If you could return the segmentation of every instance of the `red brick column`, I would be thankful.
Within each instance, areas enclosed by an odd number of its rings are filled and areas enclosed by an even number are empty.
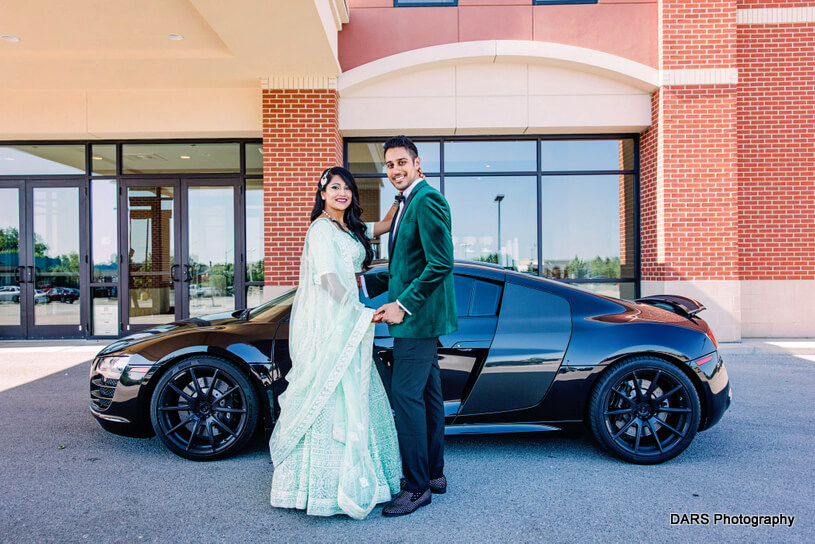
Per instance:
[[[729,280],[738,278],[738,211],[736,129],[737,85],[726,80],[727,72],[736,67],[736,1],[714,0],[690,3],[683,0],[666,0],[660,3],[659,21],[660,65],[664,75],[663,85],[653,98],[653,125],[642,137],[641,215],[642,219],[642,271],[644,280]]]
[[[295,285],[298,280],[300,259],[305,233],[307,229],[319,175],[326,167],[342,164],[342,140],[339,133],[337,116],[338,98],[335,90],[273,90],[263,90],[264,211],[265,286],[282,288]]]

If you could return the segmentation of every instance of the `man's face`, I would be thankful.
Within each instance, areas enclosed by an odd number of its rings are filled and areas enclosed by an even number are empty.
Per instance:
[[[418,169],[420,165],[420,158],[412,159],[407,149],[403,147],[389,148],[385,153],[385,163],[388,178],[396,189],[401,192],[411,185],[418,177]]]

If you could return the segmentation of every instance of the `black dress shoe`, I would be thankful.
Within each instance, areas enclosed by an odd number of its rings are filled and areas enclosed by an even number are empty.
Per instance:
[[[440,478],[431,479],[429,483],[431,492],[435,494],[442,494],[446,493],[447,489],[447,482],[446,478],[443,474]],[[402,477],[400,484],[400,489],[405,491],[406,485],[406,479]]]
[[[403,491],[383,508],[383,516],[390,517],[410,514],[414,512],[419,508],[431,503],[431,493],[429,489],[422,492],[417,492]]]

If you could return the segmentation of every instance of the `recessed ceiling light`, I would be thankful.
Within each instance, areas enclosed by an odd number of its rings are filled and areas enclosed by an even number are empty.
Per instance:
[[[173,40],[176,41],[180,41],[184,39],[185,38],[181,35],[176,33],[170,33],[166,35],[167,39]]]
[[[92,160],[102,160],[103,158],[99,156],[92,156]]]
[[[191,157],[187,155],[182,155],[178,158],[183,159],[190,159]]]
[[[4,157],[5,160],[10,161],[14,161],[15,159],[16,158],[8,157]]]
[[[6,41],[13,42],[20,42],[20,38],[16,36],[10,35],[2,35],[0,38]]]

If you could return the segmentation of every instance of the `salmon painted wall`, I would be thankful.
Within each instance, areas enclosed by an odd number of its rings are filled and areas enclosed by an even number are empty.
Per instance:
[[[601,0],[596,4],[547,5],[533,6],[531,0],[459,0],[458,7],[393,7],[393,0],[348,0],[350,19],[339,34],[339,58],[342,70],[346,71],[371,61],[405,51],[449,43],[484,40],[530,40],[578,46],[613,54],[653,67],[658,68],[657,25],[657,0]]]

